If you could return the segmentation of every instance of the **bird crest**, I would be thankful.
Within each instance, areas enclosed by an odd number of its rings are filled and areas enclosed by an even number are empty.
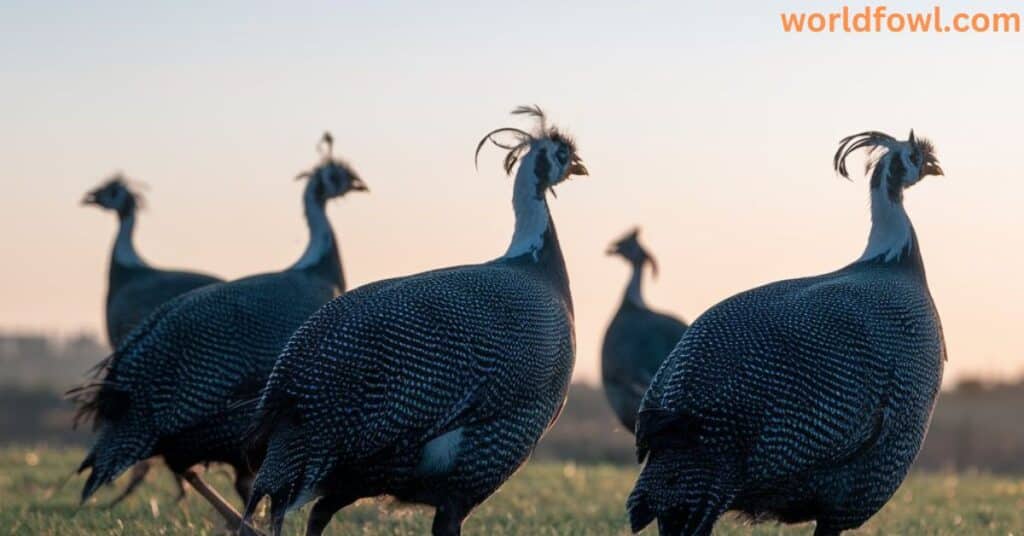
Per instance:
[[[532,133],[515,127],[504,127],[493,130],[485,135],[477,145],[474,157],[474,163],[478,166],[478,157],[483,146],[489,141],[496,146],[508,151],[503,162],[503,168],[506,174],[510,174],[515,165],[537,140],[547,140],[566,150],[568,158],[567,175],[587,175],[587,170],[578,154],[574,140],[556,127],[548,124],[546,114],[536,105],[531,106],[520,106],[511,111],[512,115],[523,116],[536,119],[537,123],[536,127]],[[505,134],[511,135],[512,139],[511,143],[500,141],[494,136]]]
[[[348,163],[333,156],[333,150],[334,139],[330,131],[325,131],[318,142],[316,148],[322,161],[309,171],[301,172],[296,176],[296,180],[309,179],[317,179],[327,187],[324,191],[332,191],[336,196],[348,190],[367,191],[367,185]],[[346,176],[348,180],[347,187],[344,183]]]
[[[833,166],[837,173],[843,177],[849,179],[849,171],[847,165],[847,158],[854,152],[862,148],[868,148],[869,156],[865,164],[865,173],[870,175],[883,158],[891,153],[899,153],[906,152],[910,163],[919,169],[921,177],[929,175],[942,175],[942,171],[939,167],[934,145],[931,141],[925,138],[916,136],[912,128],[907,141],[899,140],[888,134],[877,131],[866,131],[846,137],[840,140],[838,149],[833,158]]]

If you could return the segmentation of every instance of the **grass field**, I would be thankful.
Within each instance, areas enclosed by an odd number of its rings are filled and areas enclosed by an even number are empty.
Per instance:
[[[99,506],[116,494],[114,489],[101,490],[98,499],[79,509],[76,499],[83,480],[78,476],[58,490],[57,483],[81,461],[81,450],[0,449],[0,534],[220,534],[224,532],[214,512],[193,492],[181,503],[174,503],[175,487],[166,470],[160,467],[134,496],[112,510]],[[464,527],[467,534],[591,535],[628,533],[623,504],[637,471],[633,467],[577,466],[572,464],[531,463],[470,517]],[[932,535],[973,534],[1024,535],[1024,478],[999,477],[980,474],[950,475],[937,474],[912,476],[886,508],[855,534]],[[424,508],[406,506],[383,500],[366,500],[339,513],[329,527],[329,534],[428,534],[432,512]],[[764,524],[753,528],[729,518],[719,524],[715,534],[811,534],[810,525],[786,528]],[[230,498],[228,473],[212,468],[209,479]],[[301,534],[306,512],[290,515],[287,534]]]

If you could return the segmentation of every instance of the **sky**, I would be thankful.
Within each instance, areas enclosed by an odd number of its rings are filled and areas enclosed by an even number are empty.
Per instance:
[[[230,278],[281,269],[298,259],[307,238],[295,174],[316,164],[315,142],[326,128],[334,132],[336,153],[349,161],[373,190],[334,201],[329,207],[350,285],[451,265],[488,260],[503,254],[512,231],[511,181],[502,174],[498,151],[482,153],[479,171],[473,167],[473,147],[485,132],[501,126],[529,126],[507,115],[516,105],[537,103],[573,135],[592,175],[562,184],[551,204],[568,266],[576,312],[578,380],[597,379],[601,338],[629,278],[626,263],[604,256],[605,246],[636,224],[662,270],[645,288],[648,303],[689,320],[733,293],[776,280],[833,271],[860,256],[869,228],[867,179],[841,180],[830,167],[840,137],[872,128],[905,137],[910,128],[935,142],[946,176],[928,178],[907,193],[906,205],[922,245],[931,289],[943,320],[949,354],[946,379],[1024,375],[1024,356],[1016,331],[1024,318],[1024,183],[1021,179],[1019,126],[1024,123],[1024,41],[1019,34],[785,34],[780,27],[780,11],[839,7],[839,2],[351,2],[90,2],[3,2],[0,9],[0,330],[37,330],[51,333],[102,332],[107,262],[116,224],[114,215],[77,205],[83,194],[117,169],[148,184],[148,208],[139,217],[135,245],[156,266],[197,269]],[[1019,9],[1019,2],[942,1],[946,11]],[[930,9],[933,3],[890,0],[889,9]]]

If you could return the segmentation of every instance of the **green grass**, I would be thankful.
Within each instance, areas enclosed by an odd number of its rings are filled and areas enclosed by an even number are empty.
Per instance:
[[[166,470],[160,466],[134,496],[112,510],[99,506],[116,494],[111,487],[100,491],[97,499],[80,509],[76,501],[83,479],[77,476],[60,488],[57,484],[81,461],[82,451],[8,448],[0,450],[0,534],[121,534],[144,535],[183,534],[223,534],[222,522],[194,491],[182,503],[174,503],[175,487]],[[529,464],[471,516],[464,526],[466,534],[584,535],[628,534],[623,503],[636,475],[636,468],[609,466],[578,466],[571,464],[537,463]],[[884,509],[856,534],[946,535],[973,534],[1024,535],[1024,479],[977,474],[949,475],[914,475]],[[383,500],[365,500],[337,514],[329,527],[330,534],[428,534],[432,512],[426,508],[406,506]],[[783,528],[769,523],[752,528],[731,518],[718,523],[715,534],[808,535],[813,531],[810,525]],[[212,468],[208,478],[231,499],[228,472]],[[287,534],[301,534],[305,519],[305,511],[288,516]]]

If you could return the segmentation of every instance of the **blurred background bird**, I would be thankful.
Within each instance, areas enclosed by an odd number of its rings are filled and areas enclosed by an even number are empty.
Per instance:
[[[137,215],[143,204],[142,196],[122,174],[116,174],[98,187],[88,192],[81,203],[116,212],[119,222],[118,229],[111,253],[108,274],[106,305],[106,320],[108,341],[113,348],[117,347],[133,328],[163,303],[190,290],[216,282],[222,282],[220,278],[196,272],[160,269],[150,265],[137,253],[134,243],[134,233]]]
[[[657,278],[658,270],[657,260],[639,242],[639,229],[635,228],[607,248],[607,254],[620,256],[630,264],[631,275],[619,306],[606,331],[602,346],[601,363],[602,384],[609,403],[620,422],[630,433],[634,432],[636,414],[643,396],[658,368],[678,342],[688,326],[676,317],[652,310],[644,300],[642,287],[645,266],[650,265],[653,275]]]

